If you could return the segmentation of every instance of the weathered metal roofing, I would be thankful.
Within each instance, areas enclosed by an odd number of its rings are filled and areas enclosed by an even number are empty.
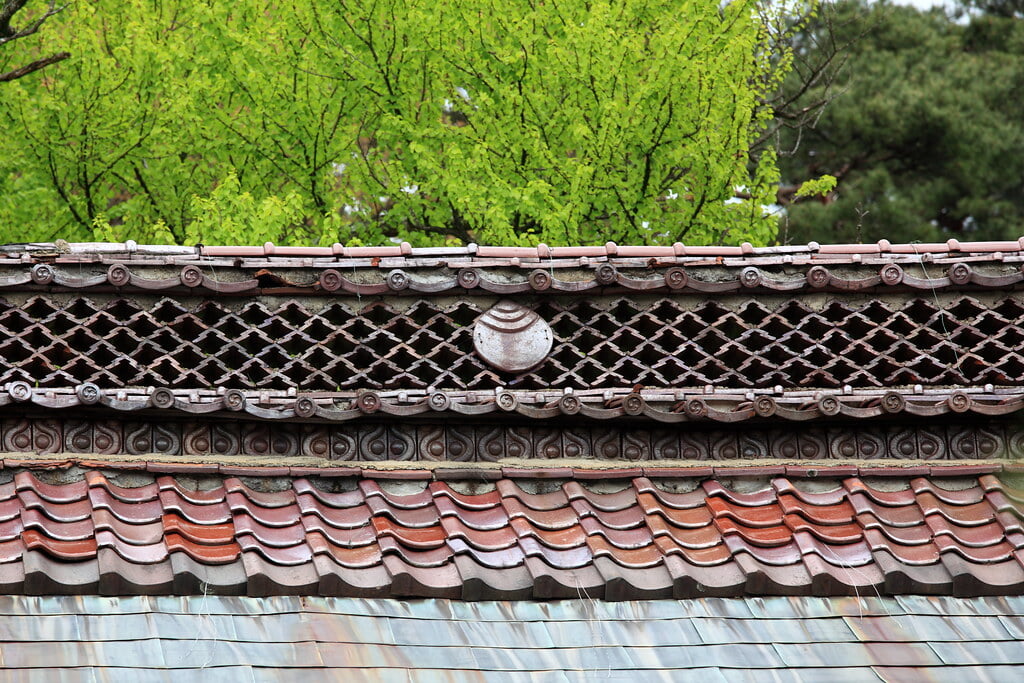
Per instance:
[[[959,599],[921,596],[829,598],[694,599],[611,603],[586,599],[538,603],[280,597],[263,599],[207,595],[191,597],[0,597],[0,646],[3,677],[38,681],[85,680],[291,681],[318,678],[413,683],[442,680],[559,682],[604,680],[709,681],[920,681],[1013,680],[1024,662],[1020,598]]]

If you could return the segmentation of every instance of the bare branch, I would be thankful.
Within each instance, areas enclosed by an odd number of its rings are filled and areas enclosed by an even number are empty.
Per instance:
[[[53,64],[65,60],[71,56],[69,52],[61,52],[46,58],[34,61],[29,64],[10,71],[9,72],[0,74],[0,82],[9,82],[20,78]]]

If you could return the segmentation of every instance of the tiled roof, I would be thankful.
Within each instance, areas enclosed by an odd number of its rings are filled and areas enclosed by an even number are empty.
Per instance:
[[[0,646],[4,678],[39,681],[265,681],[356,680],[410,683],[473,680],[531,683],[700,680],[715,683],[746,681],[1008,681],[1017,679],[1024,658],[1020,598],[957,599],[916,596],[884,599],[868,596],[841,599],[779,598],[736,600],[704,599],[606,603],[593,601],[459,603],[442,600],[399,601],[310,597],[259,599],[208,595],[186,598],[0,597]]]
[[[389,483],[367,478],[316,483],[306,478],[206,479],[125,479],[122,486],[100,471],[88,471],[82,479],[59,473],[48,484],[27,470],[0,487],[0,585],[6,593],[163,594],[171,593],[288,594],[495,599],[605,598],[611,600],[702,596],[892,594],[984,595],[1017,594],[1024,588],[1024,493],[992,476],[868,480],[850,476],[830,483],[779,476],[762,488],[730,489],[727,479],[680,480],[622,479],[620,488],[574,481],[544,485],[530,478],[478,482]]]

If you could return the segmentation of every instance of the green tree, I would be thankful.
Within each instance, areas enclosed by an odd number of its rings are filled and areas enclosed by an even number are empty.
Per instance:
[[[100,0],[76,3],[49,21],[34,50],[69,50],[74,56],[35,78],[8,84],[0,109],[0,232],[9,242],[59,237],[220,242],[293,242],[404,239],[420,245],[454,240],[505,243],[672,242],[771,241],[776,221],[762,209],[774,198],[777,175],[772,150],[755,156],[750,151],[772,114],[766,101],[788,67],[783,14],[765,14],[750,0],[724,4],[647,0],[494,3],[490,0],[348,0],[336,3],[199,3],[183,0]]]
[[[792,242],[839,241],[982,239],[1017,239],[1024,223],[1024,39],[1024,20],[977,13],[961,24],[938,10],[924,12],[883,2],[869,3],[846,0],[835,5],[835,14],[811,26],[803,43],[815,51],[828,42],[851,43],[845,67],[832,84],[836,96],[824,109],[815,127],[784,131],[781,137],[782,202],[787,205],[779,239]],[[800,179],[826,172],[839,179],[835,190],[823,198],[795,201],[794,189]],[[810,103],[825,99],[823,83],[804,94],[802,101]],[[796,91],[803,84],[796,73],[786,87]]]
[[[56,0],[50,0],[45,9],[32,8],[25,10],[28,0],[0,0],[0,48],[19,40],[23,40],[35,35],[49,18],[64,10],[66,6],[58,6]],[[10,51],[0,52],[0,83],[19,79],[70,57],[70,53],[63,51],[43,56],[36,54],[15,65],[6,58]]]

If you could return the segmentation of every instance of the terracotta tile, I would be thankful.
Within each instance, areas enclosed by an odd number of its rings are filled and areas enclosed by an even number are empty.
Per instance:
[[[149,523],[159,519],[164,508],[158,498],[139,502],[126,502],[114,496],[106,489],[102,487],[91,487],[88,494],[93,509],[106,509],[120,519],[128,523],[141,524]]]
[[[951,505],[943,502],[930,493],[924,492],[917,495],[918,504],[926,516],[935,513],[943,515],[951,521],[960,526],[979,526],[995,520],[995,510],[987,500],[971,505]],[[990,492],[986,497],[994,495]]]
[[[461,600],[468,601],[499,600],[503,601],[518,600],[526,600],[532,597],[534,581],[525,565],[525,560],[518,565],[500,568],[479,564],[473,556],[466,554],[457,554],[454,559],[462,584]]]
[[[457,517],[445,517],[440,521],[450,541],[454,538],[460,538],[477,549],[484,551],[492,551],[501,550],[515,545],[518,538],[516,533],[511,526],[507,526],[492,530],[486,531],[475,529],[464,524]]]
[[[246,486],[238,479],[234,477],[229,477],[224,480],[224,486],[230,497],[231,492],[236,494],[236,500],[239,495],[252,501],[257,505],[266,508],[275,508],[295,505],[295,491],[290,488],[282,491],[266,492],[254,490]]]
[[[99,548],[97,556],[99,578],[97,590],[100,595],[165,595],[173,593],[173,585],[174,575],[172,565],[165,551],[162,562],[147,564],[137,563],[122,557],[112,548]]]
[[[692,565],[704,567],[713,567],[728,562],[732,560],[732,551],[723,543],[711,547],[694,549],[679,546],[663,536],[655,539],[655,543],[665,556],[675,554],[683,558]]]
[[[320,578],[319,584],[315,592],[320,596],[331,597],[385,598],[390,595],[391,578],[382,563],[367,567],[352,568],[339,565],[331,556],[324,554],[314,555],[314,565]]]
[[[207,524],[198,524],[175,514],[165,514],[162,518],[162,526],[166,533],[179,534],[193,543],[203,545],[223,545],[231,543],[235,540],[235,529],[233,523]]]
[[[242,544],[242,537],[246,535],[252,535],[264,546],[276,548],[284,548],[305,542],[305,530],[300,520],[296,519],[294,524],[284,527],[270,527],[261,523],[253,516],[243,513],[235,513],[233,520],[237,540]]]
[[[809,595],[812,591],[812,579],[805,565],[800,563],[781,565],[764,561],[751,554],[741,553],[735,558],[746,577],[745,592],[751,595]]]
[[[97,559],[93,558],[80,561],[70,561],[50,556],[44,551],[28,550],[24,557],[24,590],[29,595],[63,595],[96,594],[99,582],[99,572]]]
[[[308,561],[289,564],[270,559],[258,551],[242,552],[241,560],[246,574],[246,594],[251,597],[286,595],[302,596],[311,594],[319,586],[320,578],[313,563],[311,553]]]
[[[175,512],[192,521],[201,524],[217,524],[229,522],[232,518],[231,512],[226,501],[207,504],[196,504],[185,499],[177,491],[164,489],[160,493],[160,500],[166,512]]]
[[[310,494],[302,493],[297,496],[298,507],[303,515],[314,515],[333,527],[348,529],[368,525],[372,514],[368,506],[364,505],[342,508],[333,507],[325,504],[318,498]]]
[[[49,518],[62,522],[73,522],[87,519],[91,516],[92,508],[89,501],[85,499],[68,503],[56,503],[48,501],[39,496],[33,489],[20,490],[18,495],[25,509],[37,509],[43,511]]]
[[[791,483],[787,478],[774,478],[772,484],[778,495],[783,493],[790,494],[804,503],[816,506],[833,506],[843,503],[846,499],[847,491],[840,486],[832,490],[821,492],[809,492],[803,491]]]
[[[587,543],[594,558],[600,556],[609,557],[622,566],[634,568],[643,568],[657,566],[663,562],[663,556],[657,546],[652,544],[636,549],[624,549],[607,542],[602,536],[596,535],[587,537]]]
[[[938,514],[933,514],[926,517],[926,523],[936,537],[944,535],[948,536],[957,543],[961,545],[980,548],[993,545],[1005,540],[1005,531],[1003,525],[996,521],[972,527],[965,527],[954,524],[942,515]]]
[[[633,487],[638,493],[649,494],[668,507],[679,509],[685,509],[705,507],[706,503],[706,494],[703,488],[699,487],[692,491],[684,493],[667,492],[654,485],[649,479],[638,478],[633,480]]]
[[[303,515],[302,524],[307,534],[314,531],[318,532],[336,545],[347,548],[367,545],[376,541],[377,534],[367,518],[365,526],[350,528],[337,528],[325,523],[320,517],[313,515]]]
[[[12,500],[16,500],[16,484],[14,480],[1,484],[0,485],[0,504]]]
[[[551,530],[563,529],[578,523],[578,516],[574,510],[567,505],[561,509],[545,510],[538,510],[525,506],[518,498],[508,497],[503,500],[503,506],[509,519],[523,518],[536,527]]]
[[[718,528],[711,524],[700,528],[680,528],[669,524],[659,516],[652,516],[647,519],[654,538],[667,537],[680,546],[693,549],[704,548],[722,544],[722,535]]]
[[[637,505],[614,511],[604,511],[592,505],[585,499],[576,499],[571,502],[571,507],[580,517],[589,516],[596,517],[604,526],[617,529],[628,529],[637,527],[644,523],[644,514],[642,509]]]
[[[961,597],[1019,595],[1024,591],[1024,570],[1017,561],[1011,560],[986,564],[979,564],[968,562],[953,554],[944,554],[943,563],[953,576],[952,594]]]
[[[908,526],[898,527],[887,524],[871,513],[857,514],[857,522],[863,529],[874,529],[880,532],[891,541],[903,545],[918,545],[931,542],[933,534],[929,527],[923,523],[923,515],[921,517],[922,523],[914,526]]]
[[[785,525],[794,532],[800,531],[810,533],[823,542],[833,544],[852,543],[863,539],[863,531],[860,525],[856,523],[852,523],[837,525],[824,525],[811,522],[802,516],[790,514],[785,516]]]
[[[855,514],[853,506],[846,500],[834,505],[817,505],[805,503],[793,495],[782,493],[779,497],[779,503],[786,514],[798,514],[813,522],[824,525],[835,525],[848,524],[853,521]]]
[[[433,502],[433,497],[429,488],[417,493],[402,495],[386,493],[377,482],[363,479],[359,481],[358,486],[366,497],[369,504],[375,499],[383,500],[392,509],[407,509],[412,510],[431,506]]]
[[[117,499],[127,503],[139,503],[157,499],[159,488],[156,482],[137,487],[123,487],[113,484],[102,473],[94,471],[87,471],[84,478],[90,487],[102,487]]]
[[[723,537],[726,545],[734,556],[744,552],[749,554],[760,562],[765,564],[779,566],[797,563],[801,558],[801,551],[794,540],[790,540],[788,544],[771,547],[765,547],[752,544],[739,534],[728,534]]]
[[[453,549],[445,544],[430,549],[418,550],[407,547],[391,536],[381,536],[378,541],[381,551],[385,557],[391,554],[397,554],[407,563],[413,566],[424,568],[439,567],[451,562],[453,555]]]
[[[552,530],[542,528],[531,524],[523,518],[515,518],[510,521],[510,526],[520,538],[533,538],[552,548],[559,549],[569,549],[582,546],[586,541],[586,533],[582,526],[578,524],[563,528]]]
[[[439,524],[440,516],[436,507],[432,505],[410,509],[393,506],[385,499],[379,496],[367,496],[367,503],[375,518],[382,517],[389,518],[398,524],[405,527],[429,527]]]
[[[917,494],[929,492],[945,503],[953,505],[961,505],[976,504],[983,500],[985,491],[979,486],[961,490],[949,490],[941,488],[929,479],[921,478],[911,479],[911,487]]]
[[[92,538],[94,534],[94,526],[91,518],[69,522],[60,522],[52,520],[37,509],[25,509],[22,514],[21,520],[25,529],[35,529],[56,540],[63,541],[79,541]]]
[[[998,511],[1011,511],[1019,515],[1024,515],[1024,506],[1016,504],[1007,498],[1003,491],[990,491],[985,493],[985,498],[994,509]]]
[[[641,526],[629,529],[616,529],[605,526],[593,516],[581,518],[580,524],[588,536],[600,535],[609,543],[623,549],[636,549],[651,545],[653,541],[652,531],[647,526]]]
[[[872,552],[885,551],[891,554],[895,559],[904,564],[913,565],[924,565],[939,562],[939,548],[932,542],[913,546],[907,545],[894,544],[886,538],[878,531],[874,529],[866,529],[864,535],[866,541]]]
[[[392,536],[404,545],[412,549],[423,550],[440,547],[444,544],[446,537],[444,530],[439,524],[434,526],[413,528],[400,525],[386,517],[373,517],[372,523],[379,537]]]
[[[20,537],[7,541],[0,541],[0,564],[4,564],[21,560],[25,552],[25,543],[22,537]]]
[[[340,493],[336,492],[324,492],[305,479],[298,479],[293,482],[293,489],[300,500],[304,495],[312,497],[323,504],[335,508],[344,509],[363,505],[365,501],[365,494],[359,489]]]
[[[593,559],[589,548],[585,543],[579,547],[566,550],[557,550],[541,543],[531,536],[520,537],[520,546],[527,556],[541,559],[550,566],[557,569],[575,569],[589,565]]]
[[[25,545],[28,550],[42,550],[55,559],[70,561],[75,561],[95,558],[97,547],[95,538],[90,538],[83,540],[64,541],[51,538],[34,529],[26,529],[22,536]]]
[[[857,492],[865,494],[875,502],[884,506],[897,507],[912,505],[916,503],[915,492],[909,488],[898,491],[882,491],[869,487],[859,477],[852,477],[844,480],[843,484],[846,489],[852,493]]]
[[[700,507],[685,509],[678,509],[666,506],[651,494],[647,493],[639,493],[636,500],[647,516],[658,515],[677,527],[684,528],[699,528],[709,525],[712,519],[712,512],[706,507]]]
[[[111,532],[103,530],[96,533],[96,543],[99,548],[111,548],[121,557],[130,563],[146,565],[150,565],[166,561],[168,557],[168,549],[162,542],[146,545],[135,545],[126,543]]]
[[[17,517],[0,522],[0,542],[8,541],[19,538],[24,528],[21,517]]]
[[[526,557],[522,549],[518,544],[505,548],[493,550],[483,550],[467,543],[461,538],[450,538],[447,543],[451,551],[457,555],[461,554],[470,556],[478,565],[495,569],[510,569],[524,564]]]
[[[461,507],[450,499],[443,496],[435,497],[435,503],[442,520],[447,517],[455,517],[470,527],[481,530],[490,530],[502,528],[509,524],[509,518],[504,508],[499,506],[481,509],[470,509]]]
[[[606,512],[614,512],[628,508],[636,504],[636,491],[629,487],[614,493],[596,493],[588,489],[575,480],[563,484],[563,489],[570,501],[577,500],[585,500],[593,508]]]
[[[1022,522],[1021,518],[1010,512],[1002,511],[996,513],[996,519],[1007,532],[1013,532],[1024,533],[1024,522]]]
[[[765,547],[783,546],[792,542],[793,532],[782,524],[772,527],[749,527],[742,525],[727,517],[722,517],[715,520],[715,524],[724,537],[731,535],[739,535],[748,543],[758,546]]]
[[[23,471],[16,474],[14,481],[18,491],[31,490],[48,502],[61,504],[66,503],[72,503],[84,500],[87,493],[88,485],[85,480],[64,484],[49,484],[39,481],[31,472]]]
[[[887,506],[879,503],[863,493],[850,493],[849,501],[857,514],[869,514],[888,526],[893,527],[908,527],[919,526],[924,523],[924,513],[916,504],[916,498],[914,503],[896,506]]]
[[[804,565],[811,577],[811,590],[813,595],[826,597],[847,596],[859,597],[866,594],[879,595],[885,587],[885,574],[869,554],[870,562],[859,566],[838,565],[827,562],[816,553],[809,553],[804,555]]]
[[[718,497],[709,497],[706,504],[716,519],[726,517],[730,518],[746,526],[753,527],[777,527],[783,525],[783,512],[781,507],[776,503],[753,507],[737,505]]]
[[[1005,541],[1001,541],[984,547],[971,547],[960,544],[950,535],[940,535],[935,537],[934,543],[941,553],[956,553],[970,562],[980,564],[989,564],[1006,560],[1012,558],[1015,550],[1013,546]]]
[[[428,485],[428,489],[434,497],[434,503],[438,504],[439,500],[447,499],[460,508],[468,510],[485,510],[500,506],[501,500],[501,493],[496,489],[485,493],[473,494],[464,494],[454,491],[448,484],[441,482],[433,482]]]
[[[512,499],[531,509],[539,511],[564,510],[570,502],[564,491],[560,489],[546,494],[531,494],[524,491],[512,481],[504,479],[496,482],[496,487],[503,499],[503,504],[507,506]]]
[[[266,561],[276,565],[289,566],[294,566],[307,563],[312,561],[312,551],[306,542],[304,533],[302,543],[286,546],[274,546],[264,543],[257,536],[250,534],[239,534],[236,539],[244,555],[253,551],[263,557]]]
[[[746,577],[740,567],[731,557],[728,561],[709,567],[700,566],[689,563],[680,555],[666,555],[665,566],[674,582],[673,598],[683,600],[712,597],[740,597],[745,593]]]
[[[865,541],[843,544],[831,544],[823,542],[806,532],[798,532],[794,537],[797,544],[803,554],[814,553],[821,557],[826,562],[832,565],[842,567],[859,567],[874,561],[869,546]]]
[[[456,599],[460,594],[462,589],[461,580],[454,562],[450,562],[440,567],[433,567],[426,569],[414,566],[404,561],[399,555],[389,554],[384,557],[384,565],[392,578],[391,589],[391,597],[435,598]]]
[[[315,531],[311,531],[308,535],[307,540],[308,544],[314,553],[321,554],[329,554],[340,566],[348,568],[364,568],[380,564],[382,560],[382,554],[379,546],[375,541],[370,544],[348,548],[334,544],[323,535]]]
[[[228,504],[234,514],[245,513],[258,520],[262,525],[272,527],[284,527],[293,525],[299,520],[301,513],[299,506],[293,502],[291,505],[278,507],[264,507],[255,503],[245,496],[236,492],[229,492],[227,496]]]
[[[736,506],[753,507],[760,507],[774,505],[777,501],[774,489],[768,488],[756,492],[744,493],[733,491],[725,487],[719,482],[715,480],[706,480],[701,483],[708,497],[721,497]]]
[[[1003,486],[998,477],[992,474],[983,474],[978,477],[979,484],[984,491],[1002,490]]]
[[[22,504],[20,499],[15,495],[13,498],[0,501],[0,521],[6,521],[17,518],[19,516],[22,509]]]
[[[178,496],[191,503],[196,504],[212,504],[225,501],[226,491],[222,486],[209,490],[199,490],[187,488],[181,485],[173,478],[169,476],[162,476],[157,478],[157,483],[161,492],[168,491],[174,492]]]

